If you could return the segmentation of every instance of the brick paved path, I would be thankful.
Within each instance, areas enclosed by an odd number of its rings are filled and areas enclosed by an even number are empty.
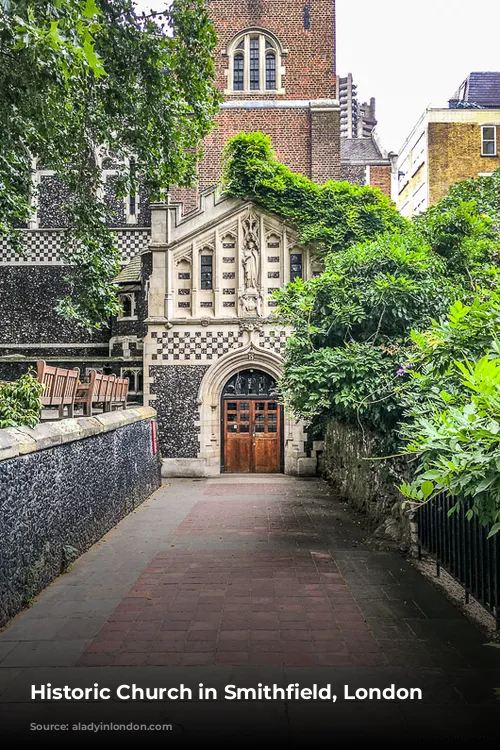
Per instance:
[[[0,700],[12,729],[25,727],[28,721],[55,719],[62,713],[60,704],[28,704],[29,684],[111,685],[136,683],[143,686],[198,685],[198,681],[222,689],[228,683],[252,688],[258,684],[333,684],[342,703],[273,702],[251,703],[201,703],[138,704],[73,704],[64,710],[78,721],[103,721],[141,715],[172,720],[174,733],[182,737],[213,734],[246,739],[274,735],[291,742],[314,733],[351,739],[383,737],[384,741],[420,741],[433,737],[456,743],[472,736],[487,739],[489,721],[498,724],[499,706],[493,689],[500,686],[500,652],[484,646],[484,637],[398,554],[369,551],[363,544],[363,530],[358,519],[349,518],[322,481],[272,477],[227,477],[211,480],[176,480],[164,487],[56,581],[0,635]],[[421,687],[423,702],[345,702],[342,686],[370,688],[394,683],[399,687]]]

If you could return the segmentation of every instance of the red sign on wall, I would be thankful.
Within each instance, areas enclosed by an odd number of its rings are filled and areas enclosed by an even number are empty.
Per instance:
[[[154,418],[151,422],[151,427],[152,433],[151,431],[152,443],[152,452],[154,456],[157,452],[157,423],[155,419]]]

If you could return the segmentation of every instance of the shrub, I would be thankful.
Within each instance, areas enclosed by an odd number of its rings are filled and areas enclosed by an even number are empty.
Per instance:
[[[469,519],[476,514],[481,523],[491,527],[490,536],[500,531],[500,342],[496,339],[487,355],[476,361],[453,362],[452,373],[457,375],[461,387],[460,394],[440,391],[441,405],[434,404],[426,416],[415,416],[410,426],[406,426],[406,434],[409,439],[406,451],[419,456],[419,475],[411,485],[403,484],[399,489],[410,501],[418,504],[430,501],[439,492],[445,491],[457,499],[452,511],[465,508]]]
[[[37,380],[32,373],[28,372],[13,382],[0,383],[0,428],[27,426],[34,427],[39,422],[41,409],[41,395],[43,391],[43,387]]]

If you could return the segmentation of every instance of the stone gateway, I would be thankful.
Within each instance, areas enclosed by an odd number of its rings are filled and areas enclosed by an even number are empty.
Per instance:
[[[145,397],[158,411],[164,475],[211,476],[223,471],[234,472],[307,474],[313,472],[313,460],[305,454],[305,429],[280,406],[277,382],[281,376],[283,346],[290,332],[273,317],[273,292],[296,275],[306,279],[320,272],[320,262],[313,252],[300,245],[295,230],[280,218],[267,212],[248,201],[230,198],[212,189],[201,196],[198,211],[184,215],[180,204],[152,205],[152,269],[149,281],[147,331],[144,342]]]

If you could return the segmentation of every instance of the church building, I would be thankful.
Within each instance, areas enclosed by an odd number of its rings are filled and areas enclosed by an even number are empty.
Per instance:
[[[60,184],[49,170],[36,172],[39,198],[26,234],[27,253],[20,257],[0,243],[0,378],[13,379],[41,358],[65,367],[78,366],[84,375],[92,367],[130,377],[132,398],[154,407],[158,413],[159,440],[164,476],[212,476],[224,472],[283,472],[305,476],[315,472],[316,461],[303,426],[280,405],[277,384],[282,371],[284,342],[290,333],[275,317],[272,292],[296,277],[307,279],[321,272],[320,260],[298,242],[296,231],[283,218],[249,202],[228,197],[217,187],[221,174],[221,152],[228,138],[241,131],[262,131],[270,136],[279,160],[318,183],[342,178],[340,119],[335,66],[335,0],[209,0],[209,5],[219,41],[216,56],[218,85],[224,95],[216,127],[207,138],[196,189],[173,189],[166,203],[150,205],[144,192],[124,200],[113,199],[113,162],[102,156],[103,185],[109,205],[109,221],[122,252],[122,270],[116,280],[124,310],[107,331],[91,336],[57,318],[53,310],[66,269],[60,262],[58,248],[65,225]]]

